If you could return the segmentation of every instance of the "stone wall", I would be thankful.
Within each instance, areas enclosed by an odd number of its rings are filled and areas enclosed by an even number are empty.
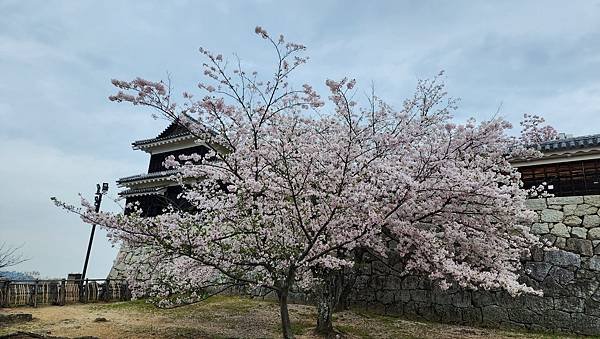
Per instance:
[[[474,291],[455,288],[444,291],[439,290],[425,279],[414,276],[400,278],[390,273],[390,268],[377,261],[367,261],[357,280],[349,301],[351,305],[382,312],[433,321],[488,326],[502,326],[544,331],[576,333],[590,335],[600,335],[600,196],[561,197],[529,200],[527,205],[538,213],[539,220],[531,226],[532,232],[552,242],[560,250],[547,252],[533,249],[531,257],[524,262],[523,282],[544,292],[543,296],[526,295],[514,298],[504,291]]]

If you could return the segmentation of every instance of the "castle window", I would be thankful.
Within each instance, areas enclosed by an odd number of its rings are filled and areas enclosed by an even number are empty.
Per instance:
[[[518,169],[521,174],[525,189],[540,185],[545,182],[548,186],[548,191],[556,196],[568,196],[581,195],[600,194],[600,159],[558,163],[542,165],[528,166],[523,166]]]

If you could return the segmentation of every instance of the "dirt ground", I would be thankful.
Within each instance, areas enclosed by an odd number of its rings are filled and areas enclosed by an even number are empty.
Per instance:
[[[204,302],[169,310],[156,309],[153,305],[138,301],[103,304],[84,304],[61,306],[48,306],[36,308],[26,307],[7,309],[0,309],[4,313],[31,313],[34,317],[33,321],[14,324],[0,325],[0,336],[22,331],[50,336],[71,337],[92,336],[102,338],[279,338],[280,334],[278,306],[274,302],[253,300],[239,297],[215,297]],[[335,327],[347,338],[568,338],[554,335],[536,334],[419,322],[361,312],[346,311],[336,314]],[[291,305],[290,309],[294,332],[298,338],[320,338],[312,333],[316,316],[314,307],[299,305]],[[107,321],[96,321],[103,317]]]

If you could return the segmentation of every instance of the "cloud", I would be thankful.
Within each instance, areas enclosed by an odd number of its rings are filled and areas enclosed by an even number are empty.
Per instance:
[[[117,189],[114,185],[114,178],[138,171],[136,164],[126,159],[122,161],[106,160],[93,154],[77,155],[65,153],[55,148],[22,140],[0,138],[0,158],[4,160],[0,170],[2,181],[0,189],[0,220],[2,240],[13,245],[23,244],[22,253],[31,260],[20,265],[17,269],[41,271],[42,275],[60,277],[65,273],[81,269],[87,246],[90,228],[75,215],[68,214],[53,206],[49,197],[54,196],[78,205],[78,191],[91,199],[97,182],[110,182],[112,196],[116,195]],[[89,277],[105,278],[116,252],[107,241],[103,232],[98,232],[95,238]],[[105,198],[103,209],[118,211],[118,206]]]

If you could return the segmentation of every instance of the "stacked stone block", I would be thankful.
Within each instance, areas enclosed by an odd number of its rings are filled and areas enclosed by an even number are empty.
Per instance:
[[[532,249],[532,255],[523,261],[522,281],[543,292],[543,296],[525,295],[513,297],[503,290],[485,291],[464,290],[459,288],[440,290],[424,278],[415,276],[399,277],[388,267],[377,261],[366,262],[357,279],[354,292],[350,297],[350,304],[390,314],[399,314],[407,317],[441,322],[559,332],[565,332],[589,335],[600,335],[600,195],[588,196],[560,197],[528,200],[528,207],[538,212],[538,220],[530,226],[532,232],[552,243],[559,250],[546,252],[540,249]]]
[[[558,248],[575,253],[585,257],[583,261],[591,261],[594,263],[600,263],[596,255],[600,254],[600,215],[598,214],[600,205],[600,195],[588,196],[563,197],[529,200],[528,203],[529,207],[537,211],[540,219],[532,225],[531,231],[550,241]],[[595,258],[593,260],[585,258],[589,257]],[[600,270],[600,267],[595,267]]]

